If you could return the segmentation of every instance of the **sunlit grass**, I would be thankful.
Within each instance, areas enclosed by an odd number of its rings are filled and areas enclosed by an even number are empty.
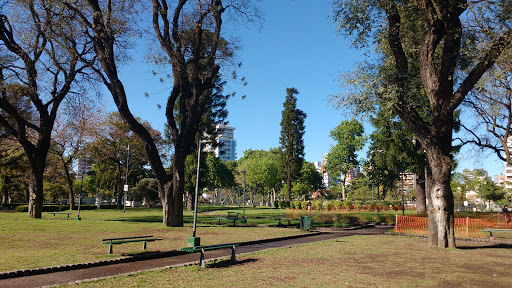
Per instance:
[[[205,269],[195,266],[141,273],[131,276],[79,284],[79,287],[254,287],[509,287],[512,282],[509,265],[502,265],[509,262],[510,248],[502,248],[490,246],[482,247],[477,244],[461,244],[462,249],[448,249],[428,248],[426,240],[405,237],[383,236],[354,236],[336,240],[320,242],[280,249],[263,251],[237,257],[238,264],[232,265],[227,261],[211,264]]]
[[[178,250],[187,245],[187,238],[192,235],[192,211],[185,212],[185,227],[164,228],[162,222],[161,209],[128,209],[124,212],[116,210],[85,210],[80,212],[81,221],[75,220],[76,214],[67,219],[65,215],[54,216],[43,211],[42,219],[29,219],[26,213],[0,213],[0,267],[0,271],[4,271],[78,263],[91,262],[119,257],[124,253],[134,252],[139,253],[143,252],[141,243],[131,243],[120,245],[114,247],[114,254],[108,255],[108,246],[102,244],[101,239],[147,235],[151,235],[164,240],[148,243],[146,251],[165,251]],[[286,229],[257,227],[229,227],[201,224],[202,220],[213,217],[200,215],[197,230],[197,236],[201,237],[201,244],[205,245],[219,243],[248,241],[253,240],[295,235],[303,232],[296,229]]]

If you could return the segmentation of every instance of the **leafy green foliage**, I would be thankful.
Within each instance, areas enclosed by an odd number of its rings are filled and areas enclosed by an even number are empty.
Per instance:
[[[287,180],[287,184],[292,184],[290,183],[299,177],[303,163],[304,157],[304,147],[303,136],[305,132],[304,122],[307,115],[301,110],[296,107],[297,101],[296,95],[299,93],[297,89],[293,88],[286,88],[286,99],[283,105],[284,108],[282,112],[280,142],[280,146],[282,153],[279,162],[279,166],[282,176]],[[290,201],[292,188],[288,185],[286,192],[286,199]]]
[[[330,177],[334,179],[339,179],[343,176],[342,181],[345,186],[345,181],[348,171],[359,163],[356,152],[362,149],[366,140],[366,136],[363,135],[364,131],[362,124],[356,120],[352,119],[343,121],[330,132],[330,137],[337,142],[335,146],[331,146],[330,152],[328,153],[327,158],[326,169]],[[344,190],[343,192],[343,199],[345,199]]]

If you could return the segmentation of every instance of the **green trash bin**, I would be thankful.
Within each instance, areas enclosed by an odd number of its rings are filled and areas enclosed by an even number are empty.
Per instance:
[[[307,230],[309,230],[311,228],[312,218],[311,216],[301,216],[300,229]]]

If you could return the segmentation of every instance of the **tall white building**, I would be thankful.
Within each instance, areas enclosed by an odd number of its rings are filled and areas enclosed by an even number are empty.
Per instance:
[[[236,141],[234,138],[234,132],[235,128],[230,126],[221,124],[217,124],[216,127],[217,135],[216,139],[217,147],[213,147],[212,145],[206,145],[205,149],[212,152],[223,161],[229,161],[236,160],[237,155],[236,152]]]

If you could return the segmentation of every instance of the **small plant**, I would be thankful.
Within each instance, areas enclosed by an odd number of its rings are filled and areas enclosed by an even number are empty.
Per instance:
[[[335,202],[334,200],[334,205],[335,209],[339,211],[339,210],[343,209],[343,202],[340,200],[336,200]]]
[[[325,206],[328,211],[331,211],[333,209],[334,205],[333,201],[326,201],[325,204]]]
[[[314,210],[321,210],[323,205],[323,201],[321,200],[315,200],[317,201],[312,201],[312,206]]]

